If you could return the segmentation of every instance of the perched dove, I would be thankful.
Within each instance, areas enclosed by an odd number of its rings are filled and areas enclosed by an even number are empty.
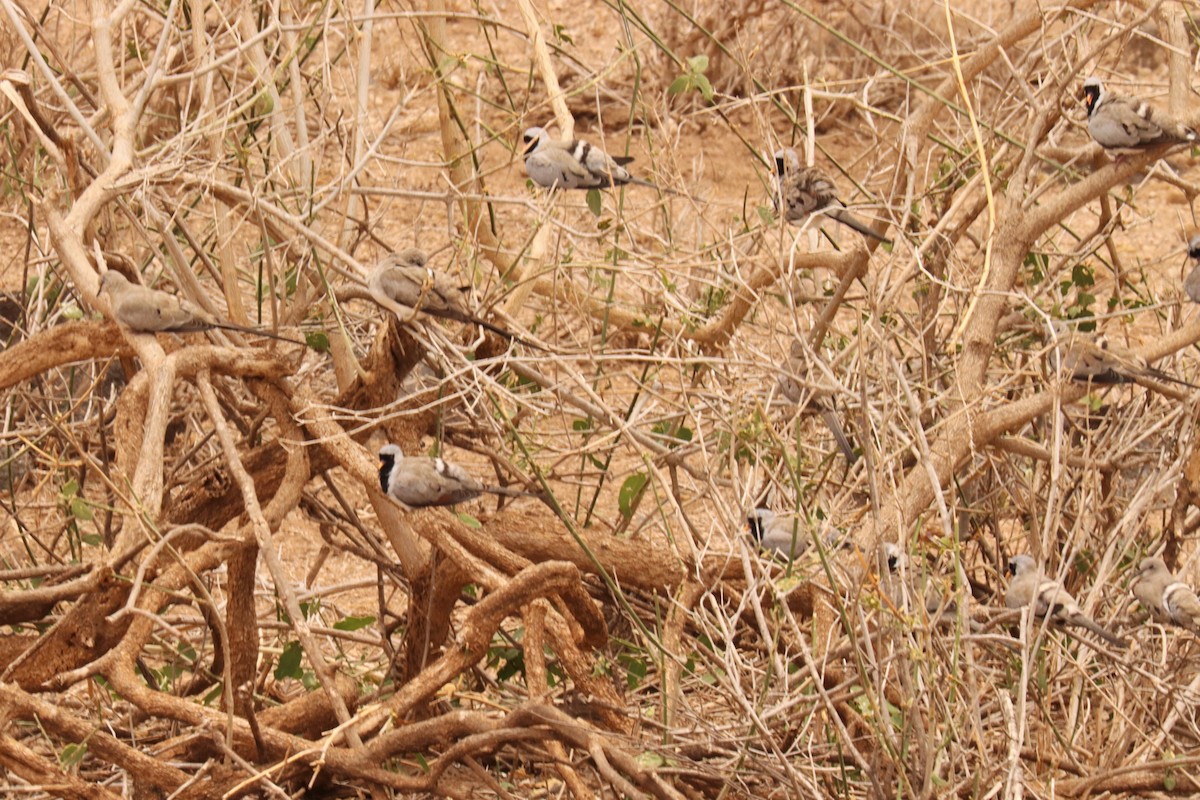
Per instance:
[[[801,555],[810,545],[810,537],[807,531],[803,530],[796,517],[783,517],[766,508],[756,508],[746,516],[750,533],[761,548],[775,552],[784,558],[793,560]]]
[[[809,550],[813,542],[812,532],[795,516],[778,514],[762,506],[753,510],[746,516],[750,535],[762,549],[771,551],[783,558],[794,561]],[[849,541],[842,541],[842,533],[832,528],[821,539],[823,547],[829,551],[849,545]]]
[[[866,224],[852,215],[837,197],[836,187],[824,173],[815,167],[802,167],[796,152],[793,148],[785,148],[774,153],[775,173],[773,177],[775,195],[773,200],[777,214],[781,212],[789,223],[800,224],[813,213],[820,212],[866,236],[891,244],[891,240],[877,233]]]
[[[1098,336],[1094,339],[1081,335],[1072,335],[1067,337],[1064,344],[1050,352],[1049,357],[1052,366],[1075,381],[1103,384],[1136,383],[1141,385],[1147,381],[1169,382],[1195,389],[1199,387],[1148,365],[1143,358],[1114,344],[1105,336]]]
[[[1198,141],[1197,132],[1164,114],[1156,111],[1146,101],[1108,93],[1099,78],[1091,77],[1083,83],[1082,94],[1088,113],[1088,130],[1093,139],[1106,149],[1118,152],[1135,152],[1152,146],[1192,143]]]
[[[1191,588],[1179,580],[1170,572],[1161,558],[1149,557],[1140,562],[1132,588],[1133,595],[1158,621],[1176,624],[1200,635],[1200,600]]]
[[[899,608],[904,608],[911,604],[918,602],[922,604],[926,611],[936,623],[944,614],[955,614],[958,605],[952,597],[940,590],[936,582],[925,569],[915,569],[906,552],[897,543],[887,542],[882,545],[882,554],[886,571],[882,581],[884,588],[892,602]]]
[[[780,374],[777,382],[781,392],[790,401],[798,404],[807,400],[818,409],[824,422],[829,429],[848,463],[852,465],[858,457],[842,426],[840,418],[832,406],[832,400],[828,395],[833,395],[833,390],[818,386],[815,391],[799,382],[797,377],[807,373],[809,362],[804,344],[801,340],[794,340],[791,346],[786,366],[789,371]]]
[[[634,184],[674,192],[631,175],[625,167],[635,159],[631,157],[614,157],[582,140],[562,142],[551,139],[548,133],[541,127],[531,127],[523,133],[525,169],[530,178],[538,185],[549,188],[588,189]]]
[[[1194,302],[1200,303],[1200,233],[1192,236],[1188,243],[1188,256],[1196,263],[1184,281],[1184,290],[1188,297]]]
[[[476,316],[467,306],[461,289],[442,276],[427,267],[427,255],[418,248],[409,248],[396,253],[390,253],[383,258],[368,277],[368,290],[380,305],[395,311],[390,305],[396,304],[442,318],[477,325],[508,339],[526,343],[515,335]]]
[[[502,487],[486,486],[475,479],[461,467],[436,457],[405,456],[400,447],[394,444],[386,444],[379,451],[379,478],[382,491],[409,507],[420,507],[453,505],[471,500],[484,493],[488,493],[512,497],[537,496],[528,492]]]
[[[166,292],[131,283],[122,273],[114,269],[109,269],[101,275],[99,292],[108,296],[113,316],[116,321],[134,331],[151,333],[158,332],[186,333],[204,331],[217,328],[264,336],[298,344],[303,343],[268,331],[217,321],[205,312],[182,299]]]
[[[1046,579],[1032,557],[1022,554],[1011,557],[1008,567],[1013,576],[1005,596],[1006,607],[1013,609],[1029,607],[1033,616],[1064,625],[1072,625],[1085,628],[1115,646],[1122,648],[1127,646],[1126,642],[1113,634],[1084,614],[1075,599],[1055,581]]]

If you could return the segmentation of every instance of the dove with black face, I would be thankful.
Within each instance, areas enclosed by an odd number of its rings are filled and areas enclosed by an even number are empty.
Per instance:
[[[1082,95],[1088,114],[1088,130],[1093,139],[1107,150],[1118,152],[1136,152],[1150,147],[1194,143],[1198,140],[1197,131],[1156,110],[1146,101],[1114,94],[1107,91],[1099,78],[1093,76],[1084,81]]]
[[[388,443],[379,450],[379,478],[382,491],[405,505],[414,508],[453,505],[471,500],[485,493],[514,497],[535,496],[530,493],[505,487],[495,487],[482,484],[461,467],[437,457],[405,456],[399,446]]]
[[[868,225],[851,214],[837,196],[836,187],[827,175],[815,167],[803,167],[795,150],[790,147],[776,151],[774,155],[775,172],[773,178],[775,195],[773,199],[776,211],[792,224],[801,224],[812,214],[820,212],[864,235],[891,244],[890,240],[871,229]]]
[[[794,559],[803,553],[810,543],[809,534],[801,529],[795,517],[784,517],[767,508],[756,508],[747,515],[748,526],[752,537],[763,549],[772,551],[787,559]]]
[[[546,188],[584,189],[601,188],[633,184],[656,188],[662,188],[632,175],[625,167],[635,159],[631,157],[614,157],[585,141],[575,140],[565,142],[554,140],[542,127],[531,127],[523,133],[523,153],[526,172],[535,183]]]
[[[1005,595],[1006,607],[1013,609],[1028,607],[1034,617],[1063,625],[1070,625],[1085,628],[1116,647],[1125,648],[1127,643],[1084,614],[1077,602],[1058,582],[1046,578],[1031,556],[1020,553],[1009,560],[1008,568],[1013,576]]]

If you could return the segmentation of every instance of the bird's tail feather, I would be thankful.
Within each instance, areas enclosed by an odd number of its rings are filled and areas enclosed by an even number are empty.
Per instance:
[[[509,497],[522,497],[541,498],[542,494],[512,488],[510,487],[488,486],[481,489],[488,493]]]
[[[841,208],[826,208],[825,212],[828,216],[841,223],[864,235],[878,240],[888,245],[892,244],[892,240],[887,238],[873,230],[868,225],[851,214],[847,211]]]
[[[504,338],[524,346],[544,352],[548,349],[535,343],[529,341],[499,326],[476,317],[469,317],[468,321]]]
[[[848,463],[852,465],[857,457],[852,446],[841,425],[840,420],[835,412],[829,408],[822,408],[820,413],[824,422],[831,432]]]
[[[694,200],[698,199],[689,194],[663,186],[635,177],[631,176],[628,182],[634,184],[654,189],[674,196],[687,198],[696,201]]]
[[[307,346],[307,342],[295,339],[263,329],[226,323],[212,323],[211,327],[214,327],[226,330],[235,331],[251,335],[258,335],[303,346]]]
[[[1128,643],[1123,639],[1113,634],[1100,625],[1084,615],[1080,614],[1072,617],[1070,621],[1074,624],[1084,628],[1090,631],[1100,637],[1114,646],[1122,649],[1128,647]]]

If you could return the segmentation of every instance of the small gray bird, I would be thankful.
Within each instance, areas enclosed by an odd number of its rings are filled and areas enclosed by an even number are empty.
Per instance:
[[[814,167],[802,167],[796,151],[790,147],[774,152],[775,173],[773,177],[774,189],[773,203],[777,214],[781,212],[788,223],[799,224],[814,213],[820,212],[866,236],[891,244],[891,240],[877,233],[866,224],[848,212],[842,202],[838,199],[835,185],[822,171]]]
[[[471,500],[485,493],[514,497],[535,497],[533,493],[502,487],[486,486],[475,479],[463,468],[437,457],[405,456],[399,446],[388,443],[379,450],[379,478],[382,491],[409,507],[421,507],[453,505]]]
[[[631,157],[614,157],[582,140],[562,142],[551,139],[548,133],[541,127],[531,127],[523,133],[525,170],[536,184],[546,188],[590,189],[635,184],[677,193],[631,175],[625,167],[635,159]]]
[[[1191,588],[1179,580],[1171,573],[1162,559],[1157,557],[1147,557],[1140,562],[1132,588],[1132,593],[1142,606],[1161,622],[1169,622],[1185,628],[1200,635],[1200,600]]]
[[[1093,76],[1084,81],[1082,94],[1088,113],[1088,130],[1093,139],[1105,149],[1120,152],[1136,152],[1153,146],[1193,143],[1197,142],[1197,132],[1164,114],[1156,111],[1146,101],[1108,93],[1098,78]]]
[[[1194,302],[1200,303],[1200,233],[1192,236],[1188,243],[1188,257],[1194,261],[1195,265],[1184,281],[1184,290],[1188,297]]]
[[[1127,646],[1126,641],[1116,636],[1084,614],[1075,599],[1055,581],[1046,579],[1033,558],[1025,554],[1012,556],[1008,563],[1008,567],[1013,576],[1005,596],[1006,606],[1011,609],[1030,607],[1033,616],[1064,625],[1073,625],[1087,629],[1116,647],[1123,648]]]
[[[886,578],[882,583],[889,597],[896,606],[902,608],[908,603],[919,601],[936,623],[945,614],[954,614],[957,610],[957,604],[953,597],[942,590],[927,569],[915,569],[906,552],[897,543],[887,542],[882,545],[882,553],[886,570]]]
[[[772,551],[789,560],[794,560],[806,551],[811,541],[808,532],[802,529],[798,519],[794,517],[783,517],[768,509],[759,507],[748,513],[747,521],[751,535],[761,548]]]
[[[797,380],[798,376],[807,373],[809,362],[803,341],[797,339],[792,343],[786,365],[789,371],[780,374],[777,383],[783,395],[792,402],[798,404],[806,400],[817,409],[849,465],[853,465],[858,457],[842,425],[839,417],[833,407],[831,396],[834,392],[818,386],[814,392],[811,387],[804,386]]]
[[[397,304],[441,318],[477,325],[506,338],[526,343],[515,335],[474,315],[466,304],[462,289],[427,267],[427,255],[419,249],[409,248],[396,253],[388,253],[368,276],[368,289],[375,298],[383,297]]]
[[[1092,339],[1082,335],[1071,335],[1063,345],[1050,351],[1048,357],[1051,367],[1062,372],[1075,381],[1106,385],[1110,384],[1135,383],[1142,384],[1146,381],[1168,382],[1196,389],[1200,387],[1148,365],[1145,360],[1131,352],[1112,343],[1107,337],[1100,335]]]
[[[169,293],[132,283],[120,272],[109,268],[100,278],[99,292],[108,296],[113,316],[116,321],[134,331],[151,333],[158,332],[184,333],[205,331],[217,328],[265,336],[297,344],[304,343],[263,330],[217,321],[205,312],[186,301]]]
[[[809,550],[813,542],[812,532],[805,527],[800,519],[794,516],[782,516],[766,508],[760,507],[751,511],[746,517],[751,536],[762,549],[771,551],[782,558],[794,561],[798,559]],[[822,545],[827,552],[851,546],[852,541],[836,529],[830,529],[821,538]]]

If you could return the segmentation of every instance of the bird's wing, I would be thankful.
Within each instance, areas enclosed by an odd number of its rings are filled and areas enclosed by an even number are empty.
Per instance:
[[[409,506],[417,507],[455,504],[474,498],[482,491],[482,487],[462,468],[438,458],[406,457],[396,461],[396,474],[392,481],[392,492],[395,497]]]
[[[591,188],[606,185],[606,183],[599,182],[595,176],[567,151],[558,146],[546,144],[525,158],[526,171],[538,184],[549,187],[556,185],[566,188]]]
[[[1177,137],[1166,134],[1161,126],[1151,118],[1139,113],[1137,107],[1127,100],[1120,98],[1115,98],[1104,103],[1101,107],[1089,120],[1088,130],[1096,141],[1106,147],[1144,147],[1176,141]]]
[[[1185,279],[1183,285],[1185,292],[1190,299],[1194,302],[1200,303],[1200,265],[1196,265],[1191,271]]]
[[[1042,580],[1036,585],[1034,609],[1037,616],[1041,617],[1048,616],[1058,619],[1065,618],[1080,612],[1075,599],[1054,580]]]
[[[165,331],[186,332],[204,330],[213,326],[202,316],[187,306],[177,297],[168,293],[133,284],[127,284],[114,298],[114,316],[131,329],[142,331]]]
[[[822,206],[822,198],[819,192],[814,191],[814,187],[805,173],[794,173],[786,176],[781,185],[781,192],[785,207],[786,219],[790,222],[798,222],[802,221]]]
[[[631,179],[631,174],[621,165],[634,160],[630,158],[623,158],[619,161],[601,150],[585,142],[577,142],[572,152],[582,164],[585,169],[596,179],[603,181],[605,186],[610,183],[628,183]]]
[[[1166,586],[1162,593],[1162,604],[1171,620],[1195,631],[1200,624],[1200,600],[1189,586],[1179,581],[1175,581]]]
[[[387,268],[376,276],[375,284],[388,297],[405,306],[444,316],[448,311],[459,311],[465,313],[465,308],[459,309],[454,301],[457,290],[446,281],[428,269],[420,267],[406,266]]]
[[[1163,603],[1164,597],[1162,582],[1154,574],[1139,580],[1132,586],[1132,593],[1139,603],[1157,619],[1161,621],[1170,621],[1171,618]]]

